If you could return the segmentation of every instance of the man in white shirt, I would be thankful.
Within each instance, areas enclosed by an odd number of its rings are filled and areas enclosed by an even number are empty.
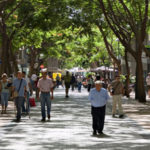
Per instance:
[[[39,79],[38,84],[37,86],[39,90],[38,91],[38,100],[39,98],[39,91],[41,92],[40,96],[41,106],[42,120],[40,120],[44,122],[46,118],[45,107],[46,104],[47,108],[47,114],[49,121],[50,119],[51,104],[50,93],[50,92],[53,93],[53,86],[54,86],[52,81],[51,79],[47,77],[47,69],[43,69],[41,70],[42,76],[42,77],[43,78]]]

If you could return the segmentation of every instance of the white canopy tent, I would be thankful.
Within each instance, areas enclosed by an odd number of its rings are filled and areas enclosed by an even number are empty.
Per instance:
[[[104,71],[113,72],[114,70],[114,69],[110,67],[100,66],[102,67],[98,67],[90,70],[96,72]],[[117,72],[116,68],[115,71],[116,72]]]

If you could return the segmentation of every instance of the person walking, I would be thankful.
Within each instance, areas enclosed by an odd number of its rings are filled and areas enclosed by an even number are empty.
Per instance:
[[[74,91],[76,80],[75,76],[73,75],[75,74],[72,74],[71,79],[71,83],[72,91]]]
[[[32,96],[32,88],[30,80],[26,75],[26,72],[22,72],[22,76],[24,80],[25,79],[27,83],[26,90],[26,99],[24,99],[22,107],[22,113],[24,114],[28,114],[30,110],[30,103],[29,102],[30,92]],[[26,107],[25,105],[26,102]]]
[[[96,80],[101,80],[101,77],[99,73],[96,73]]]
[[[58,74],[57,73],[56,80],[56,84],[57,88],[59,88],[60,82],[60,78]]]
[[[90,92],[91,88],[92,88],[94,83],[93,79],[91,75],[89,75],[87,79],[87,85],[88,83],[87,91]]]
[[[14,94],[13,95],[15,96],[13,96],[15,99],[15,103],[17,111],[16,120],[18,122],[20,121],[21,117],[21,110],[23,102],[26,96],[26,88],[27,84],[26,80],[22,78],[22,72],[20,71],[17,72],[17,77],[13,82],[12,86],[12,90]]]
[[[51,101],[50,92],[53,92],[53,86],[54,86],[52,81],[51,79],[47,77],[47,69],[43,69],[41,70],[42,76],[41,80],[40,78],[37,85],[38,89],[38,100],[39,98],[39,91],[40,93],[41,109],[42,118],[41,121],[45,122],[46,120],[45,106],[47,106],[47,112],[48,120],[50,120],[51,105]]]
[[[147,78],[146,76],[147,89],[148,93],[148,97],[150,98],[150,73],[149,71]]]
[[[67,70],[66,74],[63,79],[64,79],[65,87],[66,98],[70,97],[68,96],[69,92],[69,90],[71,82],[71,77],[68,71]]]
[[[79,92],[81,92],[82,82],[82,77],[79,75],[77,78],[78,91]]]
[[[116,116],[116,108],[118,104],[119,115],[119,118],[123,118],[124,116],[123,111],[122,102],[121,100],[124,89],[123,83],[120,81],[120,77],[118,74],[115,78],[114,82],[113,80],[112,82],[109,86],[108,89],[113,98],[113,102],[112,113],[112,117],[115,118]]]
[[[100,81],[96,81],[95,84],[95,88],[91,89],[89,95],[88,99],[91,101],[91,109],[92,119],[93,135],[96,135],[97,133],[101,135],[102,134],[103,134],[104,123],[105,119],[105,112],[107,100],[110,98],[106,89],[102,88],[102,82]]]
[[[8,87],[9,83],[7,79],[7,75],[5,72],[2,76],[2,79],[0,83],[1,98],[2,111],[1,114],[6,114],[7,113],[6,110],[7,112],[8,100],[10,95],[9,86]]]

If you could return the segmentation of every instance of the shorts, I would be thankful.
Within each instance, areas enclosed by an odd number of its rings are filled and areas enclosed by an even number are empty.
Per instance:
[[[68,88],[70,88],[70,83],[65,83],[65,87]]]

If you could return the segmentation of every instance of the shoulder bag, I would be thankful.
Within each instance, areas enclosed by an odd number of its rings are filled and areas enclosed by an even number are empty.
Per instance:
[[[22,79],[21,79],[19,87],[17,91],[14,91],[13,96],[15,98],[19,96],[19,92],[21,87],[22,81]]]

